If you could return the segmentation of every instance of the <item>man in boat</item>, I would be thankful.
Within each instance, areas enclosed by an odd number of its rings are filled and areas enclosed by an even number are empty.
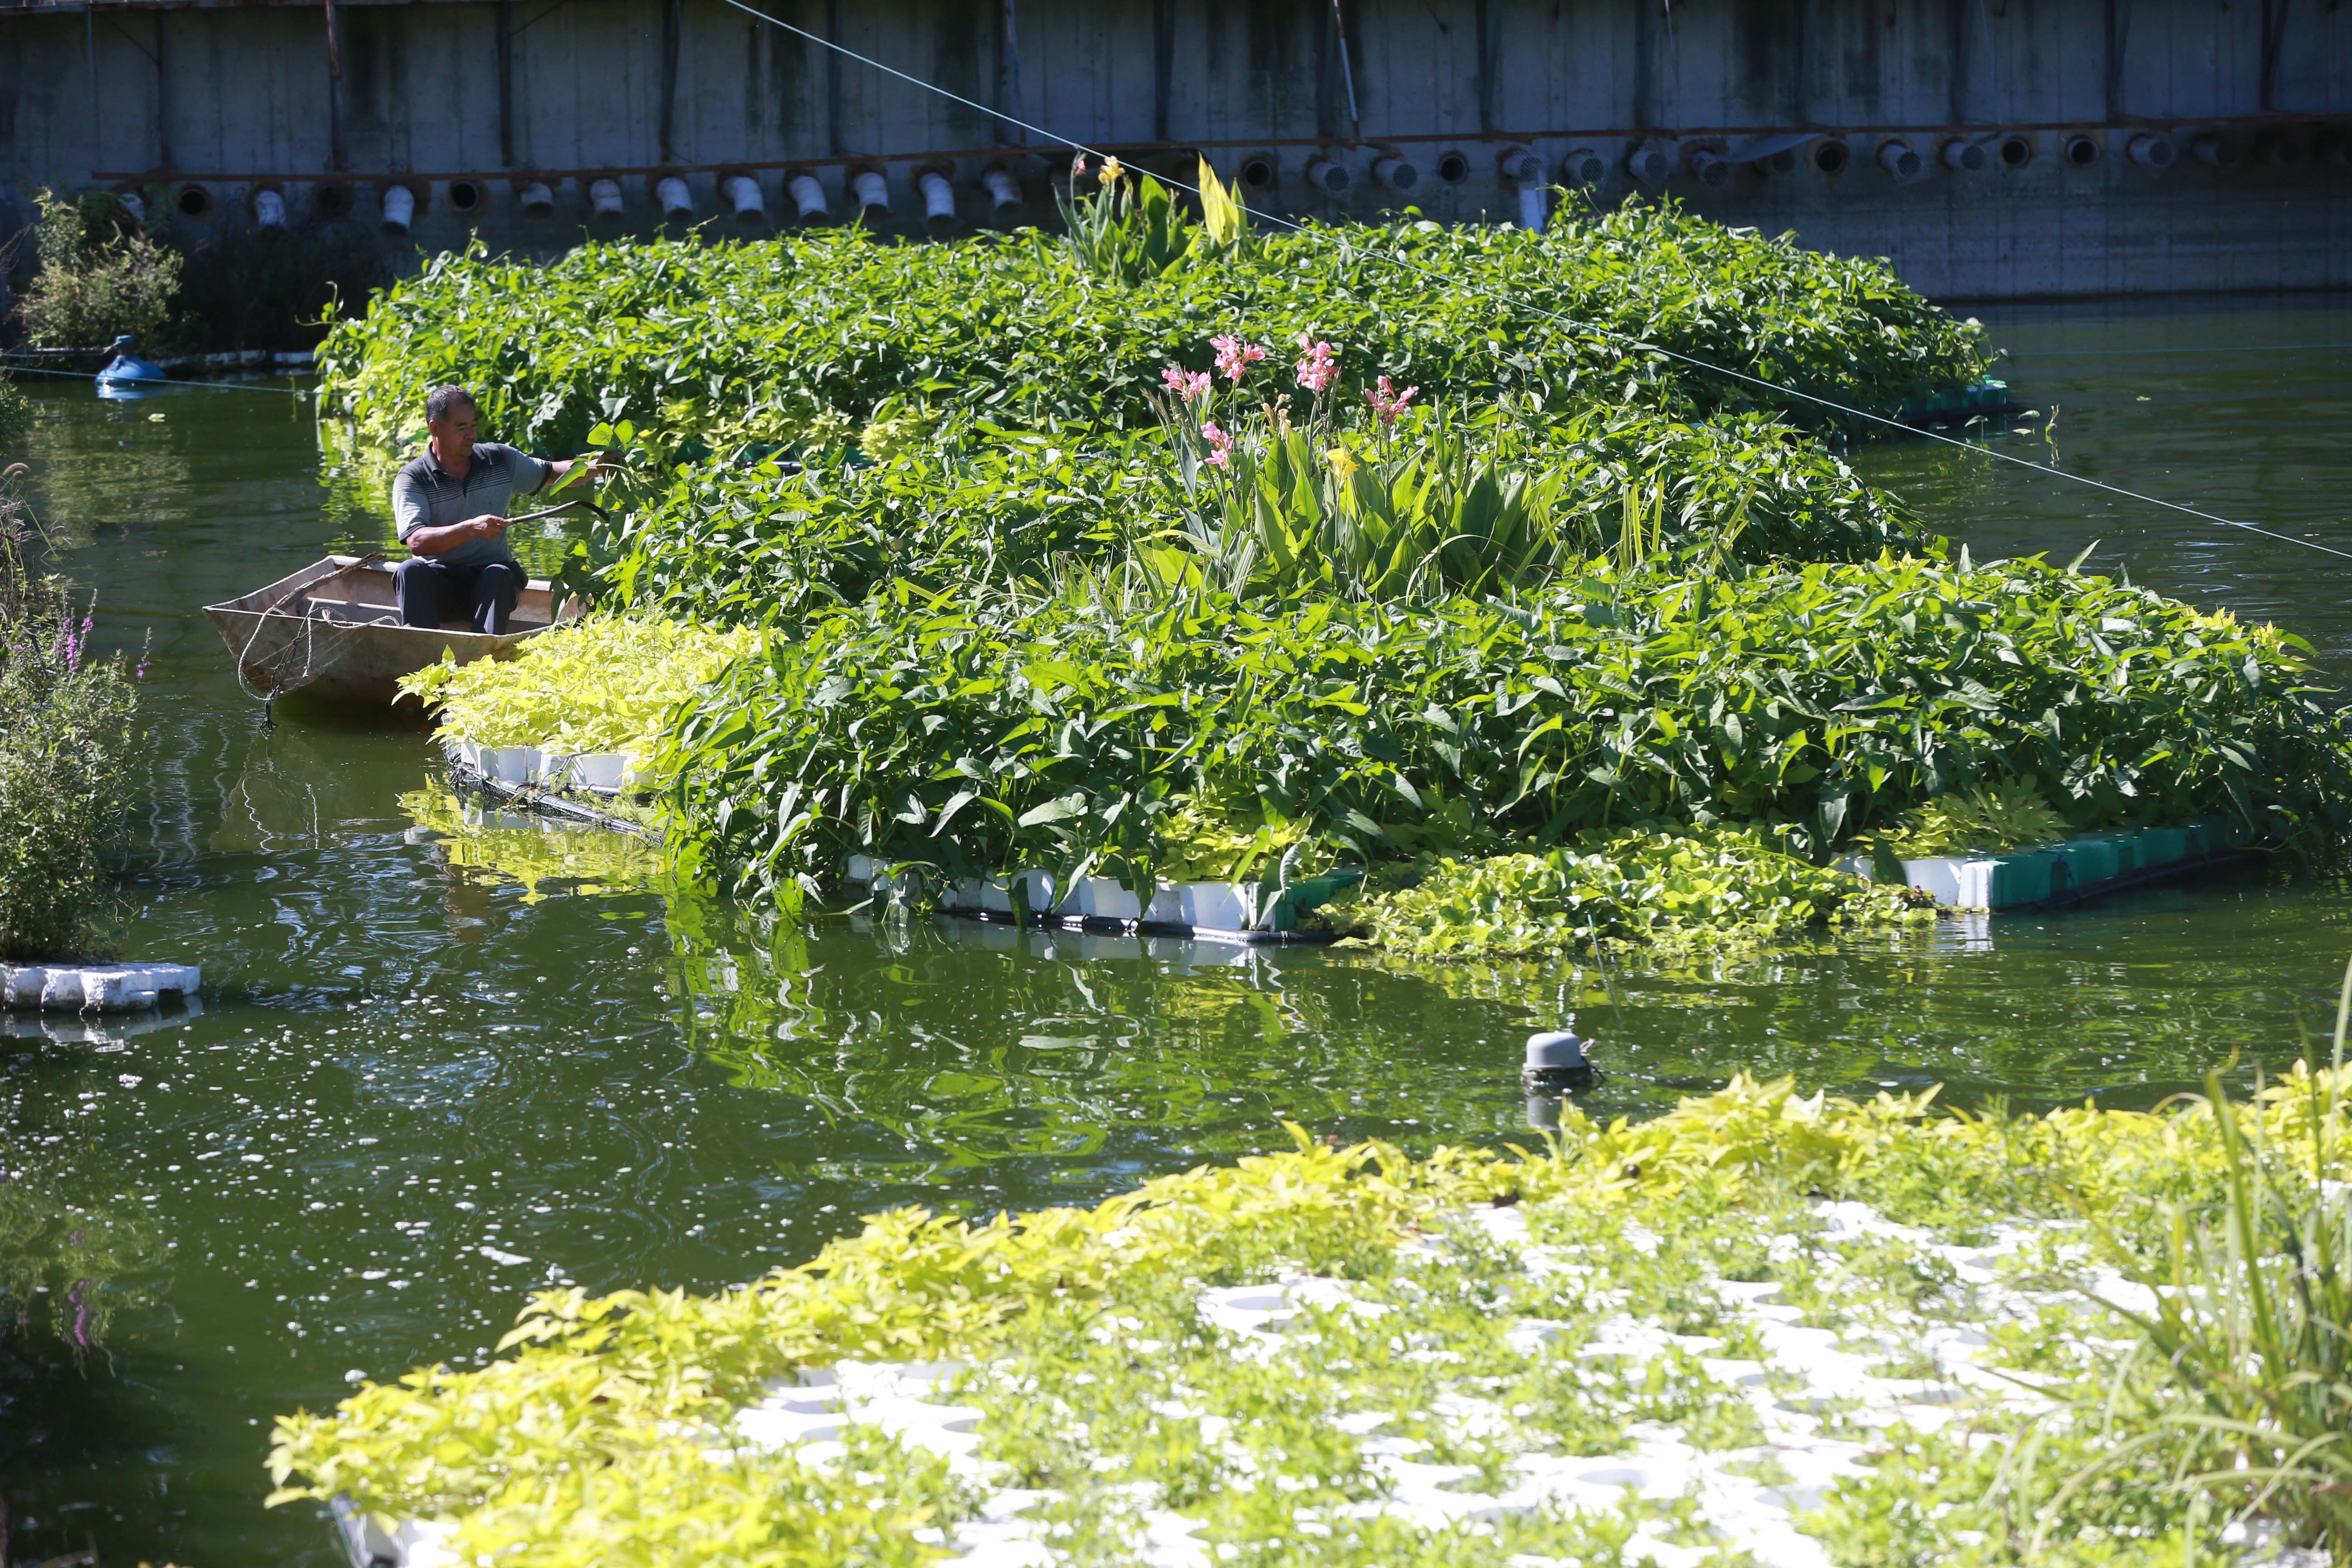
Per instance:
[[[477,442],[477,406],[465,388],[446,384],[431,391],[425,405],[430,437],[426,451],[402,468],[393,485],[393,508],[399,536],[412,555],[396,568],[397,599],[403,625],[437,628],[445,619],[467,615],[475,633],[503,634],[527,578],[504,538],[513,497],[536,493],[566,474],[576,461],[590,461],[584,485],[592,488],[602,466],[587,459],[543,460],[500,443]]]

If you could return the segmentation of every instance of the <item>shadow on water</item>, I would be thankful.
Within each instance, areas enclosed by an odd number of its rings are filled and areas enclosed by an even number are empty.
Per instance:
[[[81,1249],[37,1280],[0,1273],[0,1488],[21,1562],[97,1545],[105,1563],[320,1564],[336,1561],[315,1510],[260,1508],[270,1419],[423,1362],[478,1364],[534,1287],[717,1286],[800,1260],[877,1206],[908,1202],[969,1213],[1098,1198],[1155,1173],[1286,1142],[1286,1119],[1318,1136],[1493,1143],[1530,1139],[1516,1073],[1525,1033],[1570,1021],[1601,1040],[1597,1113],[1639,1113],[1744,1068],[1846,1091],[1947,1082],[1959,1100],[2156,1101],[2233,1052],[2277,1064],[2326,1023],[2352,931],[2352,889],[2273,863],[2077,910],[1700,961],[1398,968],[1359,955],[1063,936],[949,923],[890,932],[838,914],[793,930],[673,882],[640,847],[479,811],[436,787],[430,740],[412,728],[285,707],[265,730],[199,608],[384,530],[359,485],[323,490],[308,418],[227,394],[186,393],[124,409],[47,392],[28,446],[68,573],[99,589],[103,633],[126,647],[152,636],[153,775],[135,824],[132,953],[204,964],[202,1006],[99,1037],[0,1038],[0,1258]],[[2041,367],[2023,352],[2010,376],[2032,405],[2057,402],[2063,461],[2293,530],[2343,530],[2342,363],[2184,356],[2158,371]],[[1981,458],[1910,447],[1864,455],[1980,553],[2076,550],[2096,533],[2139,580],[2289,625],[2352,672],[2352,622],[2337,576],[2221,531],[2128,517],[1981,472]],[[2021,351],[2077,340],[2224,343],[2352,339],[2352,314],[2293,310],[2004,314],[1996,333]],[[80,1348],[55,1316],[59,1281],[107,1311]]]

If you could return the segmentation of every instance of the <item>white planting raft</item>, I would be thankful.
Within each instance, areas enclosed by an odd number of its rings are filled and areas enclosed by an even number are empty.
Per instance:
[[[1013,875],[963,879],[940,891],[940,912],[985,919],[1014,919],[1025,911],[1030,919],[1068,927],[1247,942],[1313,941],[1317,936],[1297,931],[1297,921],[1361,877],[1353,870],[1299,879],[1284,886],[1262,880],[1159,882],[1148,904],[1114,878],[1077,878],[1065,889],[1049,872],[1031,868]],[[881,896],[894,886],[887,869],[866,856],[853,856],[847,863],[845,881]]]
[[[78,1012],[121,1012],[154,1008],[164,995],[193,996],[200,984],[197,966],[169,963],[97,964],[0,964],[0,997],[8,1007]]]

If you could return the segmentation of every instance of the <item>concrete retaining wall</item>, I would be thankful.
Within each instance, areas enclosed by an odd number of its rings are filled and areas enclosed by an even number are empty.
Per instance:
[[[655,183],[676,173],[716,231],[748,232],[720,213],[719,182],[737,173],[758,180],[772,220],[789,222],[788,173],[815,174],[841,216],[856,168],[883,172],[894,204],[881,228],[924,233],[914,178],[926,163],[950,173],[963,222],[1041,222],[1064,157],[992,110],[1181,170],[1197,147],[1227,174],[1260,178],[1252,205],[1301,215],[1367,216],[1412,203],[1439,219],[1517,219],[1522,205],[1497,154],[1525,146],[1553,181],[1591,153],[1601,197],[1659,187],[1726,221],[1793,230],[1818,248],[1886,255],[1933,295],[1983,298],[2352,285],[2352,21],[2330,0],[1341,0],[1346,50],[1328,0],[1171,0],[1118,7],[1064,0],[776,0],[772,14],[952,89],[980,108],[919,92],[714,0],[506,0],[502,3],[159,5],[113,0],[97,6],[0,5],[0,176],[7,184],[135,187],[198,232],[247,225],[257,191],[282,193],[291,222],[378,224],[385,188],[404,184],[420,199],[413,230],[383,242],[401,258],[481,237],[495,247],[551,252],[591,234],[659,230]],[[1020,177],[1024,205],[999,215],[980,182],[992,164]],[[620,184],[623,214],[591,221],[586,188],[602,176]],[[1628,160],[1646,146],[1666,154],[1663,187],[1637,185]],[[1984,170],[1947,169],[1939,154],[1953,141],[1984,142]],[[1908,181],[1879,166],[1890,139],[1907,144],[1925,166]],[[1377,183],[1372,165],[1385,152],[1414,167],[1410,192]],[[2160,170],[2126,156],[2134,137],[2157,137],[2175,158]],[[1732,163],[1704,181],[1706,161],[1779,142],[1781,159]],[[534,180],[550,185],[552,211],[526,216],[518,196]],[[1318,158],[1348,174],[1341,196],[1308,183]]]

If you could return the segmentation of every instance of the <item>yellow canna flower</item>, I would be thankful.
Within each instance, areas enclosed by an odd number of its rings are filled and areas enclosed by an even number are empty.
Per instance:
[[[1360,464],[1349,450],[1343,446],[1336,446],[1324,455],[1337,475],[1343,481],[1351,478],[1359,469]]]
[[[1097,176],[1102,186],[1108,187],[1116,184],[1123,174],[1123,168],[1118,160],[1114,154],[1107,157]]]

